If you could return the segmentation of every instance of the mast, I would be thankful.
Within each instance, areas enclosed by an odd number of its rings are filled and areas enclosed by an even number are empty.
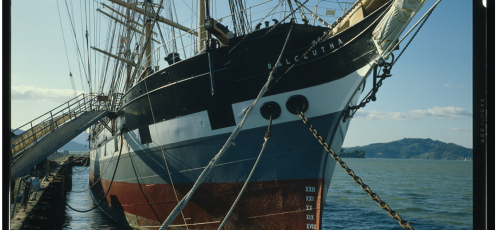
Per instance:
[[[145,59],[146,57],[146,70],[148,67],[152,67],[152,61],[151,50],[152,52],[151,43],[151,39],[146,40],[148,35],[149,35],[152,28],[151,27],[151,18],[149,17],[148,16],[151,11],[152,7],[152,5],[151,0],[146,0],[145,3],[145,10],[146,14],[144,14],[144,37],[146,44]]]
[[[99,9],[97,9],[97,11],[103,14],[119,23],[127,27],[127,29],[131,29],[136,32],[140,34],[144,33],[134,28],[132,28],[129,21],[130,21],[129,17],[125,17],[127,21],[127,23],[125,23],[119,19]],[[155,42],[159,44],[161,44],[160,42],[154,39],[151,39]],[[157,33],[153,31],[152,33],[155,34]],[[142,28],[143,28],[143,25],[139,26]],[[134,23],[136,23],[135,21]]]
[[[125,89],[125,93],[131,86],[131,78],[130,80],[131,75],[131,71],[132,65],[129,63],[133,61],[131,59],[130,44],[129,44],[131,33],[131,28],[130,21],[131,23],[130,14],[130,8],[131,7],[127,7],[126,13],[127,25],[127,35],[126,40],[124,45],[125,47],[125,58],[126,56],[128,62],[126,67],[127,71],[126,74]],[[127,0],[127,5],[129,6],[130,4],[130,0]],[[134,22],[137,24],[139,23]]]
[[[206,17],[205,0],[198,0],[198,19],[199,19],[198,23],[199,27],[198,32],[198,52],[202,52],[200,51],[203,50],[204,46],[204,42],[206,39],[207,35],[206,31],[204,27]]]
[[[143,28],[143,25],[142,25],[137,22],[130,19],[130,16],[127,16],[122,14],[118,11],[114,9],[113,8],[108,6],[103,3],[102,4],[102,5],[115,13],[120,16],[126,19],[127,21],[127,24],[124,24],[121,20],[117,19],[106,13],[101,11],[102,10],[98,9],[96,10],[98,11],[113,19],[122,24],[130,27],[131,26],[128,22],[129,21],[134,24],[141,28]],[[156,35],[157,35],[157,33],[153,31],[152,33]],[[131,8],[127,8],[127,11],[131,10],[129,9]]]
[[[91,47],[91,49],[92,49],[99,52],[114,58],[120,61],[122,61],[126,63],[130,66],[131,65],[135,66],[136,64],[127,57],[127,59],[125,59],[113,54],[100,49],[95,47]]]
[[[129,9],[152,18],[154,17],[154,13],[146,11],[142,9],[137,7],[132,3],[128,4],[120,0],[108,0],[119,5],[125,7],[129,8]],[[157,17],[158,21],[174,27],[196,36],[197,35],[196,31],[191,30],[191,29],[172,21],[164,18],[158,15]],[[150,2],[149,0],[146,1]]]

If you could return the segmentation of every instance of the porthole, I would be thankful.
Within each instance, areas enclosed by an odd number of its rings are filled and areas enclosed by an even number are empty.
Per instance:
[[[281,115],[281,108],[278,103],[277,103],[273,101],[270,101],[263,104],[260,109],[260,114],[261,112],[262,117],[269,120],[272,117],[273,120],[277,118]]]

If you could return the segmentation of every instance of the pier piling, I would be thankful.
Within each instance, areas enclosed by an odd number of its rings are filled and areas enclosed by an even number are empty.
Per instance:
[[[20,192],[19,197],[28,194],[32,196],[25,202],[25,206],[21,201],[23,199],[17,199],[17,204],[14,203],[14,199],[11,199],[11,207],[10,212],[14,211],[12,220],[10,230],[35,229],[61,229],[65,210],[65,205],[66,193],[72,189],[72,178],[73,156],[65,156],[46,163],[48,171],[45,172],[48,174],[36,174],[41,182],[39,190],[34,198],[34,193],[24,192]],[[12,191],[17,191],[20,186],[21,190],[27,186],[22,185],[20,178],[13,182]],[[12,210],[14,206],[16,210]]]

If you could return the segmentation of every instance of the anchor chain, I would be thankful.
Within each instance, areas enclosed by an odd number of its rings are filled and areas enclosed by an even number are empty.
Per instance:
[[[390,63],[383,63],[382,66],[384,67],[383,71],[383,75],[379,76],[381,78],[374,88],[367,95],[357,106],[348,106],[345,113],[343,120],[343,122],[345,122],[350,113],[351,109],[352,110],[354,111],[352,115],[349,116],[353,116],[359,108],[365,107],[366,104],[372,101],[376,101],[375,94],[382,85],[382,81],[386,78],[390,76],[390,71],[395,63],[396,63],[414,39],[432,13],[435,8],[431,8],[427,15],[425,17],[420,25],[403,49],[402,49],[397,58],[394,58],[394,56],[392,52],[391,55],[393,61]]]
[[[355,175],[354,171],[349,168],[346,163],[342,161],[342,160],[329,146],[317,132],[309,122],[307,118],[306,118],[301,110],[298,115],[299,115],[303,122],[303,123],[307,125],[309,129],[320,143],[346,172],[349,176],[350,175],[355,182],[360,185],[361,189],[367,193],[371,199],[376,201],[378,205],[388,213],[391,218],[396,219],[402,228],[409,230],[413,230],[413,229],[409,222],[402,219],[397,212],[391,209],[388,204],[382,201],[376,193],[372,192],[369,186],[364,183],[359,177]]]
[[[374,86],[370,91],[358,105],[354,106],[348,106],[344,114],[343,121],[343,122],[347,122],[346,121],[349,116],[353,116],[357,111],[359,109],[366,106],[366,104],[372,101],[376,101],[376,97],[375,95],[378,91],[379,89],[382,85],[383,80],[391,76],[390,72],[393,66],[394,62],[390,62],[392,63],[384,63],[380,65],[385,69],[382,69],[383,73],[382,75],[376,75],[376,70],[379,65],[376,65],[374,70],[373,71],[374,78],[380,78],[380,79]],[[392,60],[394,60],[394,58],[393,54],[391,54]],[[350,115],[351,110],[355,111]]]

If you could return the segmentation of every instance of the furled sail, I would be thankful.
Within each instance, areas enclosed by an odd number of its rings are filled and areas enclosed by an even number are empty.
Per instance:
[[[372,35],[372,39],[374,40],[377,47],[379,53],[386,59],[389,55],[388,51],[396,44],[397,40],[403,31],[403,30],[413,18],[423,5],[425,4],[426,0],[396,0],[392,5],[388,13],[384,16],[380,22],[376,27]]]
[[[341,20],[333,29],[331,35],[339,33],[360,21],[373,12],[378,9],[390,0],[361,0],[360,4],[355,4],[353,7]]]

